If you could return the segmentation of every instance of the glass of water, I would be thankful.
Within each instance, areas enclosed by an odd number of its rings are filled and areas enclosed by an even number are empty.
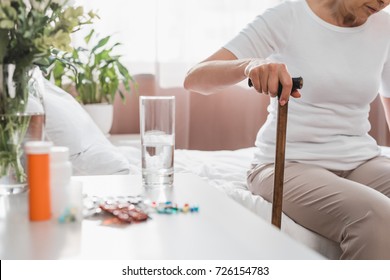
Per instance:
[[[142,151],[142,177],[143,185],[148,188],[158,188],[172,186],[174,178],[174,160],[175,138],[175,96],[140,96],[140,127]]]

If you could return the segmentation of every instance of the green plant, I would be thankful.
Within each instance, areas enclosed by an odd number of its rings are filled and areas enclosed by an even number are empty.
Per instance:
[[[13,64],[16,68],[11,78],[14,81],[17,88],[15,98],[10,98],[9,93],[1,91],[0,101],[0,113],[12,113],[18,111],[23,111],[28,99],[27,84],[30,77],[26,76],[26,72],[35,65],[40,67],[44,72],[57,59],[62,59],[58,55],[60,50],[67,51],[71,51],[71,34],[79,29],[82,25],[91,23],[93,18],[96,16],[92,11],[85,15],[82,7],[75,7],[67,5],[67,0],[1,0],[0,5],[0,66],[4,65]],[[67,62],[64,59],[61,63]]]
[[[14,179],[17,185],[25,183],[26,175],[21,160],[23,152],[22,145],[25,136],[28,131],[29,125],[33,118],[43,117],[26,112],[27,102],[32,100],[31,90],[33,82],[31,78],[31,70],[36,66],[45,71],[56,59],[61,59],[63,63],[67,63],[59,50],[71,51],[71,34],[79,29],[82,25],[91,23],[95,15],[92,11],[85,15],[82,7],[74,7],[67,4],[68,0],[0,0],[0,181],[12,185]]]
[[[128,70],[120,61],[121,56],[113,54],[114,49],[121,43],[116,43],[110,46],[109,43],[111,36],[107,36],[99,40],[98,39],[94,29],[92,29],[90,33],[84,38],[87,48],[81,47],[74,48],[73,52],[63,54],[63,58],[67,61],[71,61],[74,66],[74,68],[60,61],[56,61],[50,72],[49,78],[53,77],[57,86],[68,89],[65,85],[66,79],[70,80],[77,92],[76,98],[80,103],[85,104],[102,103],[106,102],[112,104],[116,94],[119,94],[122,100],[125,101],[125,95],[120,86],[121,82],[127,91],[131,92],[131,83],[137,88],[137,84]],[[96,45],[92,45],[92,41],[97,41]]]
[[[82,25],[91,23],[93,18],[96,16],[92,11],[85,15],[82,6],[76,7],[67,5],[68,0],[1,0],[0,7],[0,64],[14,64],[21,67],[25,67],[34,64],[44,68],[48,66],[56,57],[56,49],[67,51],[71,51],[71,33],[79,30]]]

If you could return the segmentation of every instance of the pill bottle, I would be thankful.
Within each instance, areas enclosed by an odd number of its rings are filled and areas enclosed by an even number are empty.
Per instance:
[[[53,146],[50,150],[50,183],[51,193],[52,211],[52,215],[53,219],[60,221],[65,221],[66,217],[69,215],[70,185],[72,173],[72,165],[69,159],[69,148],[60,146]]]
[[[51,206],[50,183],[50,149],[52,146],[52,142],[38,141],[28,141],[24,147],[27,159],[27,180],[29,191],[29,217],[31,221],[43,221],[51,219]]]

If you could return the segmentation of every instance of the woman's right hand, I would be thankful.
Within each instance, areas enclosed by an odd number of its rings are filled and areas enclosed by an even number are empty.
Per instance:
[[[276,63],[266,59],[251,59],[247,65],[244,72],[246,77],[250,79],[254,88],[260,93],[266,94],[272,97],[276,97],[278,95],[279,83],[282,85],[282,92],[279,101],[282,106],[288,101],[290,95],[298,99],[301,95],[299,91],[295,90],[291,92],[293,86],[292,81],[291,75],[289,73],[286,65],[281,63]]]

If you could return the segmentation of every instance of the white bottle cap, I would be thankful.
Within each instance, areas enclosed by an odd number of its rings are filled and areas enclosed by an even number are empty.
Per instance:
[[[29,141],[25,143],[24,147],[26,154],[47,154],[50,152],[50,148],[53,146],[52,142],[44,141]]]
[[[50,150],[50,158],[51,162],[65,162],[69,160],[69,149],[68,147],[60,146],[52,146]]]

